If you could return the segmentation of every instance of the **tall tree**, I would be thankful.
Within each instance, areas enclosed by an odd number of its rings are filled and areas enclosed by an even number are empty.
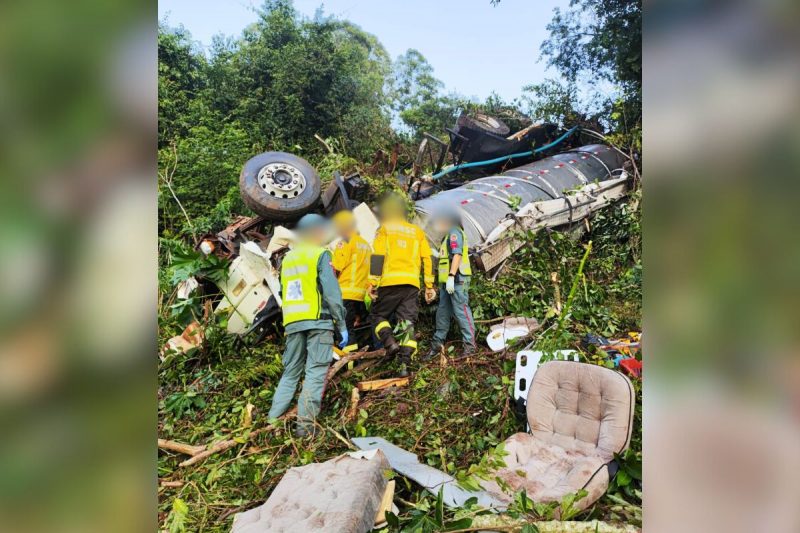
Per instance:
[[[571,0],[568,9],[555,8],[553,18],[547,27],[550,33],[549,38],[543,42],[541,48],[542,58],[546,58],[548,65],[555,67],[566,81],[567,90],[573,90],[576,85],[588,87],[590,92],[603,80],[611,84],[617,94],[605,107],[607,120],[617,132],[634,133],[634,137],[640,136],[642,103],[641,56],[641,0]],[[600,96],[595,89],[593,96],[596,100]]]
[[[413,137],[418,139],[425,132],[442,136],[445,127],[451,126],[463,105],[462,99],[453,94],[441,94],[444,84],[434,76],[432,67],[418,50],[409,49],[394,62],[391,85],[392,108],[410,130]]]
[[[204,57],[193,45],[189,34],[183,27],[169,28],[159,23],[158,40],[158,98],[159,148],[166,146],[170,140],[187,133],[191,123],[189,109],[192,100],[197,97],[204,85]]]

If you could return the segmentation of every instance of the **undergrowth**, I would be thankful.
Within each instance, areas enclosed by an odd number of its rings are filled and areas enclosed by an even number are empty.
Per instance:
[[[166,531],[229,531],[234,514],[264,502],[288,468],[334,457],[348,450],[344,440],[352,436],[378,435],[418,455],[421,461],[466,481],[488,463],[499,444],[515,432],[524,431],[524,423],[515,416],[512,404],[514,355],[483,352],[468,359],[459,359],[455,350],[445,367],[436,362],[419,366],[408,388],[364,393],[354,419],[346,419],[352,389],[359,380],[393,376],[391,365],[377,364],[364,371],[346,371],[343,379],[326,391],[320,423],[325,430],[312,441],[294,439],[288,425],[248,439],[249,431],[266,426],[266,415],[280,372],[281,338],[269,338],[258,347],[247,347],[224,332],[211,318],[205,321],[207,337],[201,350],[163,360],[159,370],[159,437],[197,445],[239,436],[242,444],[191,467],[177,466],[186,456],[160,450],[159,480],[181,482],[180,486],[159,487],[159,522]],[[640,212],[635,198],[600,211],[588,224],[567,232],[543,231],[535,235],[521,235],[526,244],[512,256],[495,281],[477,271],[471,294],[479,339],[485,336],[493,320],[514,314],[535,317],[543,324],[534,346],[578,349],[585,361],[606,364],[601,355],[584,352],[579,341],[588,332],[610,337],[641,329],[641,269]],[[641,525],[641,385],[636,381],[637,408],[631,449],[619,459],[622,466],[608,493],[589,509],[572,517],[575,521],[593,518]],[[390,520],[391,530],[436,531],[467,525],[472,509],[454,511],[401,476],[397,476],[396,502],[401,512]],[[171,295],[170,274],[161,273],[160,343],[182,330],[179,320],[164,303]],[[419,337],[421,353],[427,350],[436,306],[426,306],[420,314]],[[532,519],[550,517],[553,509],[534,509],[522,494],[510,511]],[[169,261],[162,257],[162,268],[167,270]]]

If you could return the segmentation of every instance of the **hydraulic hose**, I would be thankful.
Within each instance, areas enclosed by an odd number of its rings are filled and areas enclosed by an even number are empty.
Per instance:
[[[547,150],[561,143],[576,131],[578,130],[578,126],[574,126],[552,142],[536,149],[509,155],[488,160],[464,163],[445,169],[432,176],[432,179],[438,179],[452,172],[463,169],[468,168],[490,165],[521,157],[527,157]]]

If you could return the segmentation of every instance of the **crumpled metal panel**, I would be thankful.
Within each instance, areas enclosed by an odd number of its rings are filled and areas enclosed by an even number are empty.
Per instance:
[[[391,443],[380,437],[361,437],[352,439],[353,443],[361,450],[369,450],[378,449],[385,455],[392,469],[418,483],[431,493],[437,495],[440,489],[442,490],[443,503],[449,507],[456,508],[463,506],[470,499],[475,498],[480,507],[503,510],[508,506],[503,502],[499,501],[484,491],[469,491],[459,486],[456,479],[444,472],[425,464],[420,463],[417,456]]]

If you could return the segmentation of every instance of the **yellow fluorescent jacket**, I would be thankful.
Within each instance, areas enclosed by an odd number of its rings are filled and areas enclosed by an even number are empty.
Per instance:
[[[426,288],[433,288],[434,279],[432,271],[431,250],[426,237],[422,229],[415,225],[404,221],[394,221],[383,224],[378,230],[373,245],[373,256],[383,256],[383,267],[381,272],[370,271],[370,282],[373,286],[380,287],[399,285],[411,285],[420,288],[420,266],[424,271],[424,283]]]
[[[366,289],[368,282],[371,248],[365,239],[355,233],[347,242],[341,241],[334,252],[332,267],[339,273],[338,278],[343,300],[351,300],[362,301],[366,294]]]
[[[319,319],[321,310],[321,296],[318,284],[318,263],[321,255],[325,252],[324,248],[301,243],[286,254],[281,265],[282,304],[283,322],[284,326],[294,322]]]

